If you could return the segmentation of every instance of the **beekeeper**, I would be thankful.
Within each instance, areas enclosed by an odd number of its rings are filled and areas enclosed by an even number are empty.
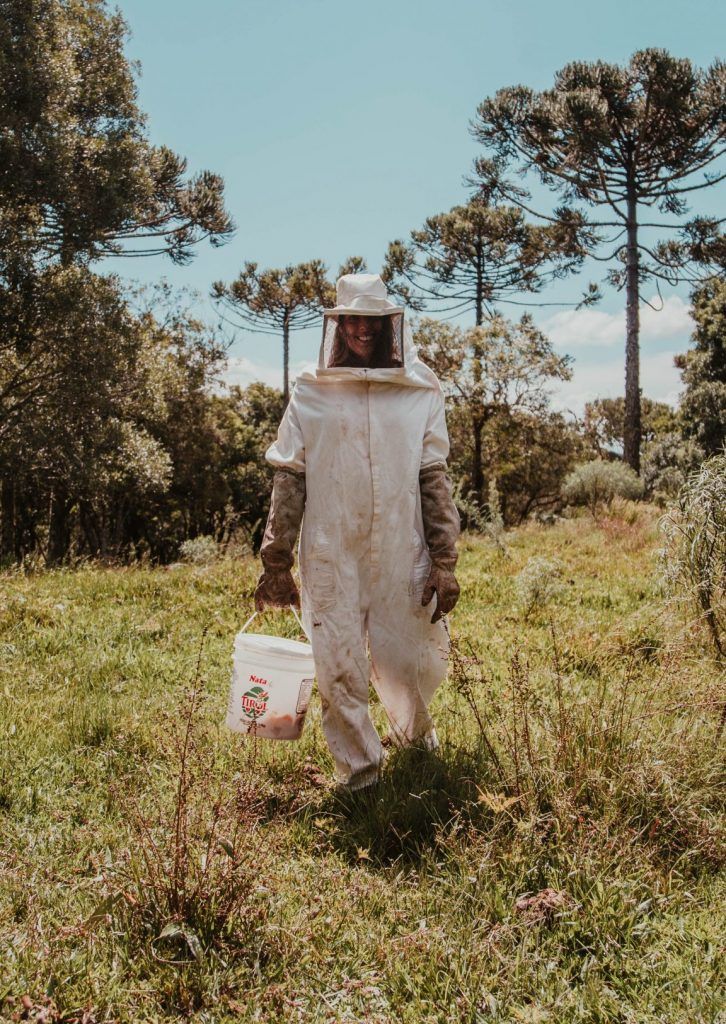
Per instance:
[[[261,550],[264,570],[254,595],[257,609],[301,603],[292,573],[293,551],[302,520],[299,554],[303,624],[312,645],[322,709],[323,730],[334,759],[338,782],[356,790],[377,780],[385,748],[368,714],[369,682],[373,683],[391,725],[386,742],[402,746],[417,741],[432,749],[439,744],[428,706],[447,669],[448,637],[441,617],[454,608],[460,592],[454,573],[459,522],[447,473],[448,440],[442,390],[434,372],[419,359],[403,309],[391,302],[379,275],[347,274],[337,281],[337,306],[324,310],[323,334],[318,363],[298,375],[275,441],[265,455],[275,469],[271,506]]]

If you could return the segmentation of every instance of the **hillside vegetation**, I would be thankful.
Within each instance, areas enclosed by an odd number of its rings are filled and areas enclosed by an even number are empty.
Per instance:
[[[724,776],[716,735],[724,686],[710,657],[704,627],[670,607],[659,585],[657,509],[623,503],[596,523],[585,515],[549,527],[525,526],[506,535],[506,552],[471,534],[461,541],[462,599],[450,621],[456,652],[433,708],[442,745],[436,754],[416,749],[391,753],[383,782],[373,793],[336,795],[315,694],[300,743],[257,742],[228,733],[224,725],[233,635],[250,613],[258,563],[251,558],[162,568],[89,566],[0,576],[0,1020],[157,1022],[184,1018],[208,1022],[532,1022],[607,1024],[695,1024],[723,1020]],[[297,636],[292,616],[267,614],[252,628]],[[382,730],[385,716],[372,694],[374,718]]]

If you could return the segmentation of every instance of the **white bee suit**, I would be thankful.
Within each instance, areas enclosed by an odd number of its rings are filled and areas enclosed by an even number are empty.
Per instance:
[[[420,602],[431,563],[422,521],[418,472],[428,465],[445,463],[449,450],[442,391],[434,373],[418,358],[408,324],[403,325],[403,367],[370,369],[341,366],[327,369],[325,342],[317,365],[299,374],[277,436],[265,455],[274,467],[306,474],[306,498],[299,548],[303,623],[312,644],[322,708],[322,726],[335,762],[337,779],[355,789],[376,778],[384,752],[368,711],[369,680],[373,683],[391,723],[392,740],[401,743],[419,740],[434,748],[438,741],[427,707],[446,670],[448,639],[443,622],[430,623],[435,598],[426,608]]]

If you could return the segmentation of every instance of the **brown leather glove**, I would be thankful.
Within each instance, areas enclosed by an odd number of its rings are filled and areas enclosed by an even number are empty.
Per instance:
[[[432,563],[428,578],[423,590],[421,604],[426,606],[436,593],[437,605],[431,619],[432,624],[452,610],[458,601],[460,589],[453,571],[457,561],[456,541],[460,532],[460,519],[452,497],[451,481],[448,476],[446,463],[440,461],[421,470],[419,476],[424,532]]]
[[[437,600],[436,608],[430,622],[435,623],[444,615],[453,610],[459,598],[460,589],[454,573],[448,570],[439,568],[433,563],[422,594],[422,605],[426,607],[436,592]]]
[[[305,508],[306,484],[305,475],[288,470],[277,470],[274,475],[270,509],[260,552],[264,570],[259,580],[255,593],[255,607],[260,612],[266,607],[286,607],[292,604],[300,608],[299,592],[291,572],[294,559],[293,552]]]
[[[298,589],[291,572],[287,570],[280,573],[269,573],[265,572],[260,576],[254,596],[256,611],[263,611],[265,607],[275,607],[286,608],[293,605],[300,609],[300,598]]]

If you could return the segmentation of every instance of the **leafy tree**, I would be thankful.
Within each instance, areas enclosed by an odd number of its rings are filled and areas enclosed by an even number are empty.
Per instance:
[[[233,224],[223,205],[223,179],[207,171],[186,179],[186,161],[166,147],[152,147],[145,134],[145,119],[138,107],[133,69],[122,51],[128,28],[118,11],[110,13],[104,0],[0,0],[0,283],[10,287],[23,274],[48,261],[94,260],[106,255],[168,254],[175,262],[187,262],[194,245],[204,238],[219,245],[231,234]]]
[[[207,388],[224,354],[206,327],[179,309],[168,311],[163,324],[150,312],[135,313],[115,276],[101,277],[82,267],[51,267],[43,275],[41,322],[49,323],[44,344],[37,346],[36,372],[44,385],[31,401],[15,407],[13,416],[0,435],[2,555],[17,558],[40,551],[49,562],[60,561],[73,552],[111,558],[147,553],[160,558],[172,557],[180,540],[196,531],[207,532],[209,521],[228,496],[224,481],[209,482],[221,448]],[[13,366],[0,351],[0,383]]]
[[[258,381],[243,388],[234,385],[227,396],[213,396],[215,415],[222,444],[221,474],[229,491],[229,502],[234,514],[226,518],[225,529],[219,539],[225,544],[236,530],[242,529],[247,536],[252,547],[257,550],[262,539],[268,511],[273,470],[265,458],[265,452],[275,438],[284,409],[282,392]]]
[[[443,311],[474,312],[477,327],[494,314],[494,303],[517,302],[510,297],[522,292],[538,292],[546,280],[568,274],[581,263],[584,251],[577,217],[569,224],[564,216],[557,224],[542,227],[527,223],[521,210],[514,206],[492,205],[483,196],[428,219],[421,230],[412,230],[409,243],[397,239],[388,246],[383,276],[392,292],[400,296],[411,308],[420,310],[433,306]]]
[[[209,171],[187,178],[185,160],[167,148],[151,146],[137,101],[134,68],[122,52],[127,32],[123,19],[102,0],[0,0],[0,508],[2,557],[43,550],[50,561],[64,557],[73,542],[95,553],[116,549],[129,532],[124,499],[137,511],[164,490],[170,478],[169,457],[155,433],[163,420],[169,372],[179,352],[166,352],[155,325],[133,314],[115,278],[102,278],[89,271],[89,263],[107,255],[135,256],[165,253],[176,263],[186,262],[202,238],[219,245],[232,233],[232,221],[223,206],[223,180]]]
[[[599,458],[608,458],[623,451],[625,423],[625,403],[622,397],[615,398],[599,398],[586,403],[583,418],[583,429],[585,438]],[[641,422],[642,439],[647,444],[670,433],[679,431],[679,415],[669,404],[642,397],[641,402],[642,417]]]
[[[692,438],[684,438],[679,429],[656,436],[643,446],[641,477],[645,486],[645,494],[652,500],[662,505],[676,497],[691,475],[697,471],[704,458],[704,451]]]
[[[522,471],[521,455],[528,459],[533,450],[517,451],[521,434],[536,434],[538,428],[528,431],[531,424],[542,426],[549,416],[547,385],[548,381],[570,379],[570,358],[557,355],[548,340],[535,326],[530,315],[524,314],[517,324],[496,316],[485,325],[465,330],[425,317],[417,326],[415,335],[420,354],[437,372],[449,399],[449,429],[455,461],[459,461],[459,475],[465,477],[467,488],[481,507],[485,502],[485,468],[494,476],[502,492],[505,511],[508,497],[505,485],[507,472],[513,472],[515,464]]]
[[[474,135],[487,149],[487,155],[476,163],[477,176],[489,195],[495,193],[533,213],[530,191],[505,179],[509,167],[524,175],[530,172],[563,197],[571,218],[583,203],[597,212],[586,224],[599,232],[605,251],[595,258],[618,264],[609,271],[610,283],[626,290],[625,461],[639,472],[641,436],[639,350],[639,304],[645,280],[673,283],[683,278],[692,259],[707,263],[721,258],[723,244],[718,237],[718,222],[712,218],[685,220],[687,196],[722,180],[725,173],[707,170],[726,151],[726,65],[717,61],[705,72],[659,48],[636,51],[626,68],[602,62],[572,62],[556,74],[552,89],[537,92],[522,85],[503,89],[480,105],[473,126]],[[651,244],[643,228],[666,233],[663,240]],[[545,219],[556,224],[562,210]],[[606,243],[602,231],[612,235]]]
[[[558,412],[545,410],[535,414],[520,412],[508,420],[504,415],[495,418],[485,427],[486,475],[497,473],[503,497],[502,508],[508,524],[517,524],[532,514],[545,515],[561,508],[560,490],[563,479],[583,453],[582,441],[576,424]]]
[[[238,532],[253,546],[260,540],[268,500],[271,470],[263,456],[274,435],[283,410],[281,392],[259,384],[225,393],[211,389],[225,354],[208,328],[189,314],[180,297],[155,288],[150,309],[145,295],[125,295],[116,277],[99,277],[83,267],[54,267],[45,274],[43,320],[55,320],[55,332],[35,367],[45,383],[37,399],[20,407],[0,438],[0,466],[3,484],[0,494],[0,556],[6,561],[39,553],[50,563],[78,554],[117,559],[144,557],[165,561],[175,558],[184,540],[207,535],[224,546]],[[5,366],[0,354],[0,381]]]
[[[126,507],[141,495],[165,489],[171,470],[168,456],[153,431],[165,412],[162,385],[169,368],[164,353],[146,324],[130,316],[116,277],[103,278],[82,267],[50,267],[41,277],[44,288],[39,316],[45,332],[42,345],[35,346],[34,369],[43,386],[31,394],[32,400],[15,404],[0,436],[0,462],[4,481],[2,515],[6,554],[30,545],[42,548],[49,563],[66,557],[71,543],[72,515],[79,517],[90,548],[101,555],[119,542]],[[17,369],[6,352],[0,352],[0,384]]]
[[[213,283],[212,296],[222,309],[234,316],[230,323],[258,333],[282,335],[284,384],[283,393],[285,404],[289,397],[289,345],[291,332],[311,326],[319,320],[322,307],[334,305],[335,290],[326,277],[327,269],[319,259],[293,266],[259,271],[256,263],[247,262],[237,279],[228,285],[220,281]]]
[[[676,358],[675,363],[681,371],[685,388],[681,396],[680,410],[684,435],[696,441],[708,455],[717,454],[726,444],[726,279],[713,277],[694,290],[692,297],[692,312],[697,325],[692,335],[693,348]]]

